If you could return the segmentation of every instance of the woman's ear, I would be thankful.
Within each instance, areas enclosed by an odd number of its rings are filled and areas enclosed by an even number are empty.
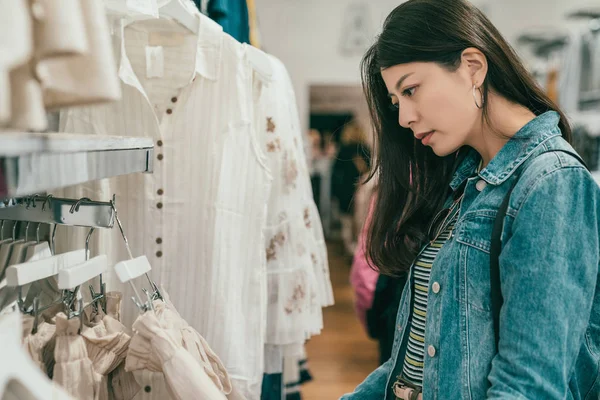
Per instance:
[[[466,49],[462,52],[461,59],[461,66],[467,70],[471,78],[471,84],[476,85],[478,88],[482,85],[486,77],[488,69],[487,59],[483,53],[477,48],[470,47]]]

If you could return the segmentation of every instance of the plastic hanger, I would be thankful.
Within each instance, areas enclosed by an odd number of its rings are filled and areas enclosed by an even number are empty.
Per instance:
[[[11,266],[7,268],[6,273],[7,284],[12,287],[21,286],[59,274],[63,270],[85,262],[86,258],[86,249],[81,249],[42,259]]]
[[[4,398],[10,384],[17,382],[18,386],[14,387],[20,394],[19,398],[29,398],[37,400],[72,400],[72,398],[62,389],[51,382],[29,358],[23,351],[21,343],[22,337],[22,316],[17,312],[13,312],[0,316],[0,350],[0,359],[7,362],[0,362],[0,399]]]
[[[80,264],[66,269],[61,270],[58,274],[58,289],[69,289],[76,288],[96,277],[106,272],[108,268],[108,261],[106,255],[99,255]]]
[[[5,239],[4,236],[4,225],[6,221],[4,220],[2,220],[0,227],[0,246],[2,246],[2,244],[9,242],[13,240],[12,238]]]
[[[185,5],[182,0],[169,0],[165,1],[159,2],[159,13],[160,17],[168,17],[179,23],[193,33],[197,35],[199,31],[199,19],[197,14],[192,11],[192,9]]]
[[[119,279],[123,283],[128,282],[135,294],[132,300],[142,313],[153,308],[153,300],[164,300],[157,285],[150,279],[148,272],[152,269],[146,255],[134,258],[127,238],[125,234],[115,206],[114,195],[111,204],[114,212],[115,218],[124,241],[130,260],[120,262],[115,266],[115,270]],[[146,296],[146,301],[142,301],[141,297],[132,280],[139,277],[145,275],[153,291],[151,295],[144,287],[142,290]]]
[[[11,256],[14,245],[25,241],[23,240],[16,240],[16,229],[18,224],[15,221],[13,228],[12,240],[1,245],[0,248],[0,280],[5,275],[5,271],[8,266]]]
[[[30,225],[30,222],[27,222],[25,232],[25,239],[21,242],[18,243],[13,246],[11,254],[8,265],[14,265],[22,263],[26,261],[26,253],[28,248],[38,243],[35,241],[29,241],[28,234],[29,229]]]
[[[27,248],[24,261],[29,262],[39,260],[45,258],[51,257],[52,255],[49,244],[45,241],[41,242],[40,239],[39,232],[41,224],[38,224],[36,231],[36,242],[32,245]]]

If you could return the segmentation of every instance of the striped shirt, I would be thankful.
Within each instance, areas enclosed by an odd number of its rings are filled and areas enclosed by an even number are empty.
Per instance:
[[[435,241],[427,246],[416,261],[414,265],[414,307],[412,313],[412,320],[402,374],[403,378],[408,381],[422,387],[423,378],[425,343],[425,333],[430,275],[432,265],[439,251],[448,239],[449,239],[458,217],[459,207],[455,207],[453,214],[449,219],[447,226]]]

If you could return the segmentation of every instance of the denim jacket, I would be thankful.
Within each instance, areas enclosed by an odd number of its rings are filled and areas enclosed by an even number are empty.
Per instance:
[[[543,153],[553,149],[575,150],[560,136],[558,113],[551,111],[538,116],[507,142],[485,169],[476,174],[479,157],[474,150],[458,167],[450,186],[455,190],[467,180],[458,221],[451,237],[439,253],[431,269],[430,286],[437,282],[441,290],[429,290],[425,344],[423,400],[536,399],[553,400],[574,399],[596,400],[600,398],[600,285],[599,274],[600,190],[589,172],[573,157],[563,152]],[[391,359],[376,370],[351,394],[344,395],[341,400],[391,400],[388,392],[396,377],[391,376],[396,363],[402,363],[406,347],[411,313],[412,289],[409,278],[398,311],[396,333]],[[493,222],[499,206],[515,179],[519,180],[511,196],[502,234],[502,248],[500,256],[501,286],[504,302],[500,315],[500,339],[497,352],[494,336],[490,291],[490,245]]]

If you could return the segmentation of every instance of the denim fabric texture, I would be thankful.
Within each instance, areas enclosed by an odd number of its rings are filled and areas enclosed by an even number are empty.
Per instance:
[[[599,271],[600,189],[588,171],[573,157],[561,152],[540,153],[555,149],[574,150],[561,136],[558,113],[551,111],[539,116],[522,128],[498,153],[486,168],[476,173],[480,156],[473,150],[458,167],[450,186],[455,191],[467,180],[458,221],[452,236],[438,254],[431,271],[426,331],[423,400],[532,399],[559,400],[567,399],[594,400],[600,399],[600,290]],[[392,358],[376,370],[351,394],[342,396],[342,400],[393,399],[388,390],[397,377],[391,375],[397,364],[403,362],[410,324],[412,289],[409,278],[398,311]],[[494,219],[500,204],[516,178],[518,182],[511,196],[502,236],[502,249],[500,257],[501,286],[504,302],[500,315],[500,341],[497,350],[495,345],[490,296],[490,243]],[[431,287],[436,282],[441,286],[436,294]]]

